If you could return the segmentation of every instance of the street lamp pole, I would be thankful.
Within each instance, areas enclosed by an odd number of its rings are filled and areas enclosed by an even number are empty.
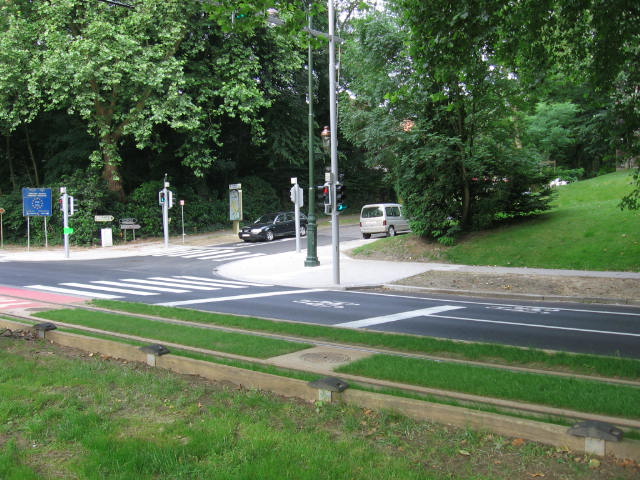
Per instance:
[[[334,0],[328,0],[329,54],[329,82],[330,122],[331,144],[331,172],[330,193],[332,202],[332,250],[333,272],[333,281],[335,285],[340,285],[339,244],[339,227],[338,212],[336,202],[335,185],[338,179],[337,138],[337,112],[336,89],[335,39],[335,23]]]
[[[312,50],[311,33],[309,34],[308,55],[308,140],[309,174],[308,205],[307,242],[307,256],[304,264],[306,268],[321,265],[317,256],[317,227],[315,211],[315,205],[316,191],[314,173],[315,168],[314,164],[313,133],[313,128],[314,124],[313,117],[313,57]],[[310,33],[312,30],[311,4],[309,4],[308,25]]]

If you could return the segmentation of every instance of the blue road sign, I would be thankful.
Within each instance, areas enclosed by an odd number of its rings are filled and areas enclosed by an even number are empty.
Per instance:
[[[23,204],[23,216],[52,216],[52,192],[51,188],[22,188]]]

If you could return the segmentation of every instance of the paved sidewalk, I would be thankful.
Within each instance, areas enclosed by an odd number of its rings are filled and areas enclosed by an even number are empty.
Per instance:
[[[332,260],[332,246],[318,247],[319,267],[305,267],[306,249],[295,253],[295,241],[288,242],[291,251],[279,254],[259,256],[220,265],[216,273],[231,279],[285,286],[309,288],[347,288],[385,285],[428,271],[450,271],[495,274],[522,274],[526,275],[634,279],[640,281],[640,272],[613,272],[474,266],[437,263],[413,262],[402,262],[356,259],[347,256],[343,252],[374,240],[357,240],[341,243],[340,266],[340,284],[335,284]],[[138,241],[105,248],[100,247],[88,248],[72,247],[68,260],[64,256],[63,246],[45,248],[19,249],[13,248],[0,250],[0,275],[2,262],[13,261],[63,261],[86,260],[157,254],[166,251],[162,240]],[[171,237],[169,249],[175,251],[196,246],[213,245],[237,241],[237,237],[228,231],[187,237],[183,245],[181,238]],[[304,239],[301,246],[306,247]]]

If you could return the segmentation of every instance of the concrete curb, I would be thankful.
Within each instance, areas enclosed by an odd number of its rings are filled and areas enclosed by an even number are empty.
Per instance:
[[[146,363],[150,366],[162,368],[181,374],[198,375],[213,381],[227,382],[247,388],[269,391],[282,396],[299,398],[309,402],[320,401],[342,402],[364,408],[394,411],[419,421],[429,421],[452,425],[457,427],[490,430],[501,435],[521,438],[563,448],[569,448],[573,451],[603,456],[608,455],[640,461],[640,441],[627,439],[617,442],[571,435],[566,427],[539,421],[522,419],[459,407],[371,392],[350,389],[340,392],[330,392],[312,387],[305,381],[208,362],[169,354],[158,356],[141,351],[139,347],[108,340],[53,330],[39,333],[45,340],[60,345],[130,361]],[[0,318],[0,327],[14,329],[34,328],[25,324]]]

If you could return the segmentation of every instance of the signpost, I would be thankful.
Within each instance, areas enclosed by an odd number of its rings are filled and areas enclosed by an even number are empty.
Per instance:
[[[135,242],[135,230],[142,228],[137,222],[136,218],[124,218],[120,220],[120,229],[124,231],[124,241],[126,242],[126,230],[132,230],[133,234],[133,239]]]
[[[290,200],[294,203],[296,239],[296,252],[301,252],[300,243],[300,208],[304,206],[303,189],[298,185],[296,177],[292,177],[291,182],[292,186],[290,190]]]
[[[182,234],[182,242],[184,245],[185,240],[184,221],[184,210],[185,200],[181,199],[180,202],[181,210],[181,214]]]
[[[27,247],[28,252],[30,248],[30,216],[40,216],[44,217],[45,246],[48,247],[47,217],[52,215],[52,194],[50,188],[22,188],[23,208],[23,216],[27,217],[27,234],[28,238]]]
[[[233,223],[233,230],[235,234],[238,234],[240,229],[239,227],[239,223],[243,216],[242,205],[242,193],[241,184],[229,184],[229,218]]]

